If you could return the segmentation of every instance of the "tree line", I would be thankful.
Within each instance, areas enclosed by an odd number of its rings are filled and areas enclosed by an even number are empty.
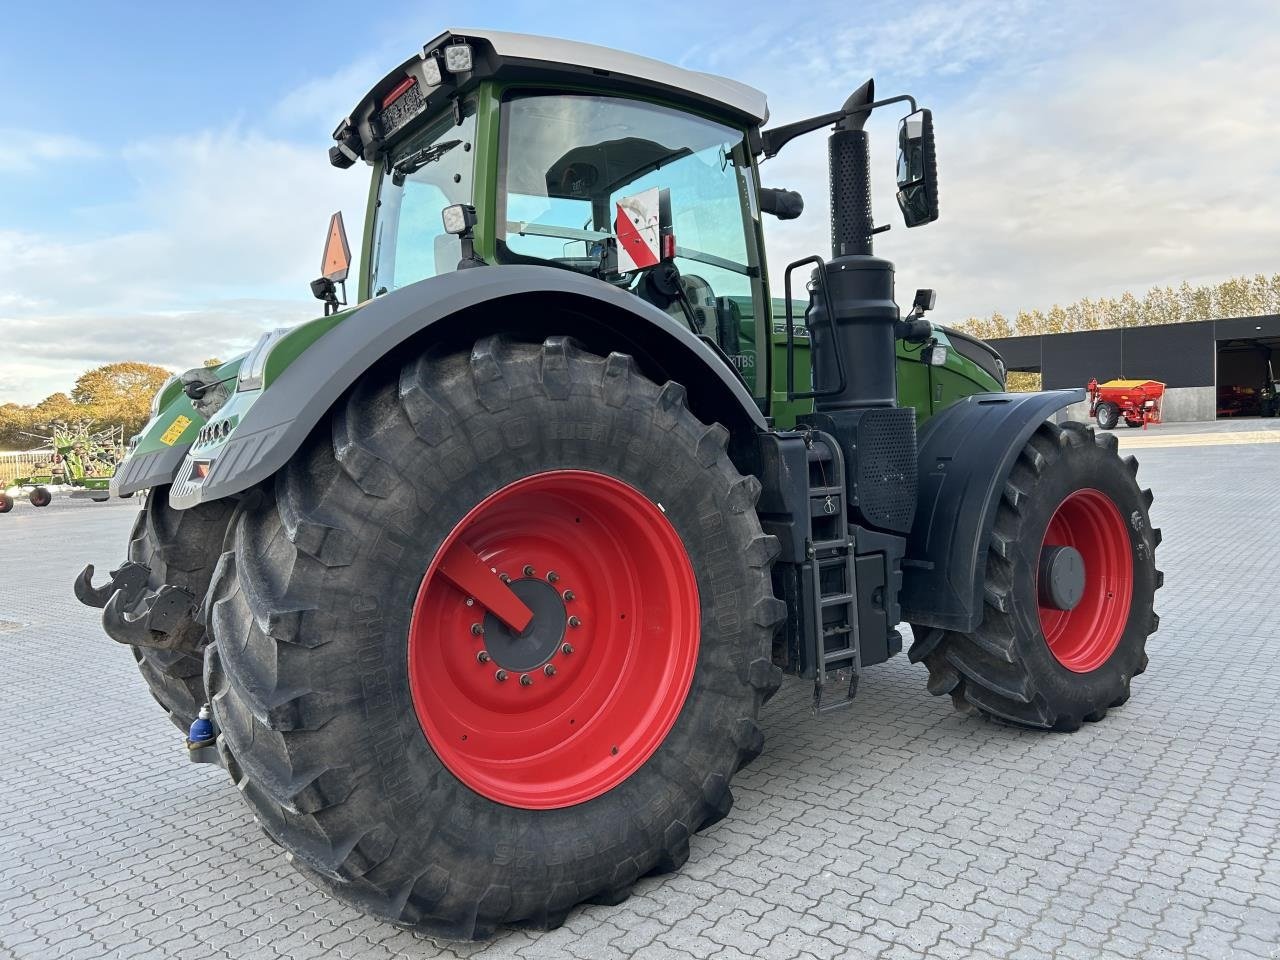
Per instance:
[[[982,317],[970,317],[956,325],[962,330],[984,339],[1177,323],[1234,317],[1280,314],[1280,272],[1269,277],[1264,275],[1234,277],[1216,284],[1194,285],[1184,281],[1180,286],[1152,287],[1141,299],[1128,291],[1117,297],[1085,298],[1063,307],[1056,304],[1048,310],[1020,310],[1011,318],[998,312]]]
[[[87,371],[78,378],[69,393],[58,392],[33,405],[7,403],[0,405],[0,449],[18,450],[40,447],[40,438],[50,434],[55,424],[78,424],[100,428],[122,425],[126,438],[139,431],[148,419],[151,399],[171,374],[161,366],[132,361],[107,364]]]

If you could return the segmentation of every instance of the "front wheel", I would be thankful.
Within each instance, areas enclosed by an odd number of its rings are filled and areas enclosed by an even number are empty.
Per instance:
[[[914,626],[910,659],[928,666],[930,693],[951,695],[957,708],[978,710],[1019,724],[1062,730],[1076,730],[1083,721],[1097,721],[1129,698],[1131,680],[1147,668],[1146,640],[1159,624],[1152,600],[1163,579],[1153,556],[1161,538],[1148,516],[1151,494],[1136,484],[1137,459],[1118,457],[1116,440],[1077,423],[1045,424],[1028,440],[1005,486],[987,555],[982,623],[970,634]]]
[[[1101,429],[1108,430],[1114,429],[1117,425],[1120,413],[1119,408],[1116,404],[1109,402],[1102,402],[1097,407],[1095,416],[1097,424]]]
[[[168,486],[149,489],[130,535],[127,559],[145,565],[149,574],[146,589],[127,612],[138,616],[146,607],[146,599],[167,584],[185,589],[199,604],[203,599],[218,560],[234,501],[213,501],[182,512],[168,507]],[[173,621],[163,646],[129,646],[153,697],[180,730],[187,731],[207,698],[203,683],[203,652],[207,639],[205,627],[196,621],[192,610]]]
[[[336,896],[372,914],[453,939],[483,938],[502,922],[554,926],[579,901],[616,902],[646,873],[675,869],[688,857],[690,834],[724,816],[732,802],[728,781],[764,744],[756,712],[781,679],[770,658],[771,637],[784,612],[769,586],[777,539],[763,534],[754,507],[760,484],[739,474],[727,456],[725,428],[703,424],[687,409],[683,387],[649,381],[625,355],[595,356],[560,336],[535,345],[493,337],[464,353],[415,359],[389,378],[370,373],[332,417],[332,437],[317,437],[242,514],[210,595],[215,642],[206,659],[206,675],[226,766],[265,829],[309,876]],[[524,629],[510,627],[512,597],[534,614]]]

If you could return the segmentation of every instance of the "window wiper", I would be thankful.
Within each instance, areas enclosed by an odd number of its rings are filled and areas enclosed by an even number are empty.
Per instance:
[[[459,139],[453,139],[420,149],[404,157],[395,163],[392,168],[395,173],[402,177],[406,176],[439,159],[463,142]]]

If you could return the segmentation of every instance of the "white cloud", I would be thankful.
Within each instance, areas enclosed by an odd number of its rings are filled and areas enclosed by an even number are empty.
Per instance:
[[[8,340],[0,368],[1,399],[29,402],[67,387],[86,366],[129,358],[185,368],[213,355],[227,357],[246,347],[263,328],[298,322],[319,312],[306,284],[317,275],[329,214],[343,208],[352,227],[353,253],[357,253],[368,172],[363,166],[340,172],[329,166],[323,149],[283,142],[252,131],[233,129],[186,138],[156,139],[127,148],[124,159],[138,186],[123,230],[75,240],[15,231],[0,231],[0,321]]]
[[[894,128],[885,120],[872,121],[877,222],[894,222],[894,229],[876,239],[877,254],[896,260],[901,301],[918,285],[939,289],[938,319],[956,321],[968,315],[1040,307],[1096,295],[1280,269],[1280,126],[1262,119],[1274,114],[1273,91],[1280,88],[1280,65],[1274,40],[1280,17],[1260,10],[1246,31],[1237,19],[1146,22],[1137,36],[1114,26],[1110,36],[1070,49],[1023,47],[1017,55],[1035,67],[978,81],[970,94],[935,110],[939,149],[941,220],[918,230],[903,230],[891,195]],[[807,252],[827,252],[825,135],[815,134],[764,167],[765,183],[799,186],[810,208],[796,225],[770,225],[771,264],[779,282],[782,264]],[[925,77],[910,85],[929,104],[932,83]]]
[[[298,86],[281,99],[271,113],[278,122],[328,131],[333,130],[355,105],[360,97],[389,71],[392,60],[378,61],[370,55],[327,75],[310,79]]]
[[[84,140],[71,136],[0,127],[0,173],[24,173],[36,170],[46,163],[68,160],[90,159],[100,155],[98,148]]]

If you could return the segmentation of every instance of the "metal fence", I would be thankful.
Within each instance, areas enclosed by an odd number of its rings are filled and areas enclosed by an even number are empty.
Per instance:
[[[35,472],[37,467],[46,464],[52,453],[51,448],[23,451],[0,451],[0,489],[12,483],[15,478],[27,476]]]

